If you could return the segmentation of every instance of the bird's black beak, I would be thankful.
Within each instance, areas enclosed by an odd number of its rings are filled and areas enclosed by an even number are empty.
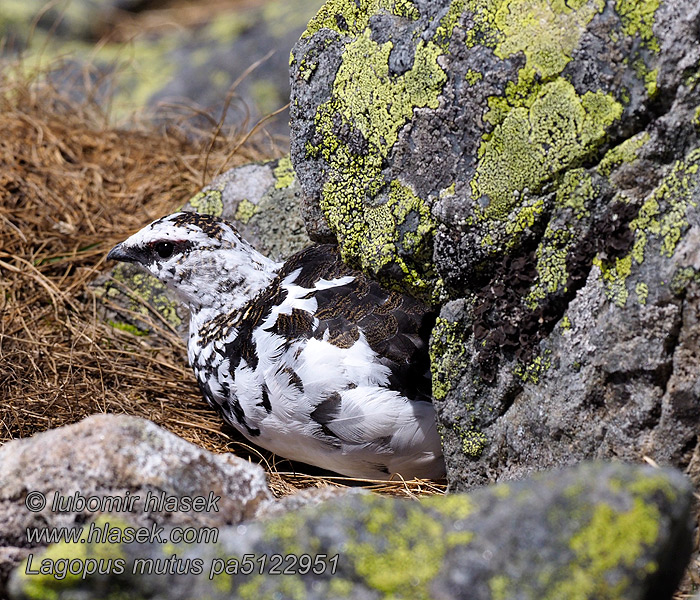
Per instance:
[[[119,243],[113,248],[109,252],[106,258],[109,260],[112,260],[126,262],[137,262],[138,259],[135,255],[132,249],[125,248],[123,243]]]

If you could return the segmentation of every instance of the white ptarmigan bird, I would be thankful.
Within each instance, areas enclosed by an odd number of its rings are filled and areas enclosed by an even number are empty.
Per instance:
[[[108,259],[137,263],[170,287],[190,309],[188,357],[204,397],[226,420],[252,442],[279,455],[353,477],[387,479],[394,473],[404,477],[439,478],[446,473],[431,395],[427,340],[433,320],[428,307],[406,295],[388,290],[342,262],[334,245],[313,245],[279,264],[263,256],[239,236],[235,228],[221,218],[181,211],[155,221],[109,251]]]

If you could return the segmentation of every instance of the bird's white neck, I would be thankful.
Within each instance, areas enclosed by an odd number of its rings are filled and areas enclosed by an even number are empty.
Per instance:
[[[207,315],[236,312],[273,281],[281,265],[263,256],[245,241],[239,243],[226,249],[219,248],[216,252],[204,254],[201,260],[191,267],[173,288],[182,301],[188,306],[193,317],[197,316],[199,322],[207,321]]]

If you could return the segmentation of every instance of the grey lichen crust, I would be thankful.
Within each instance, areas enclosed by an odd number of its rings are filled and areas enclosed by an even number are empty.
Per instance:
[[[326,234],[336,235],[346,261],[426,299],[446,304],[434,330],[432,360],[435,394],[453,486],[464,487],[592,456],[620,456],[639,460],[645,453],[687,467],[697,442],[693,416],[700,408],[697,359],[688,351],[700,335],[693,315],[698,311],[698,170],[700,152],[700,50],[696,42],[700,9],[692,0],[674,2],[606,0],[459,0],[424,3],[384,0],[371,2],[327,1],[292,52],[292,158],[308,203],[325,215]]]
[[[241,234],[259,251],[274,260],[281,260],[310,244],[300,210],[300,189],[288,156],[259,164],[249,164],[229,170],[215,179],[187,202],[181,209],[222,216],[234,224]],[[142,335],[158,331],[158,326],[173,327],[184,337],[187,331],[189,317],[184,306],[174,300],[161,282],[131,264],[119,264],[95,284],[95,291],[101,299],[108,320],[115,327]]]
[[[128,589],[133,596],[173,600],[188,598],[282,598],[305,599],[346,598],[468,598],[476,600],[501,600],[507,598],[626,600],[670,597],[687,561],[691,545],[690,511],[691,485],[678,472],[618,464],[588,464],[520,482],[495,486],[467,495],[436,496],[417,501],[353,494],[263,522],[221,528],[218,542],[203,544],[61,544],[33,557],[33,570],[45,559],[52,565],[61,559],[102,559],[106,571],[104,575],[71,576],[59,581],[50,574],[27,574],[27,561],[14,571],[10,588],[14,599],[92,597],[97,589]],[[142,575],[140,569],[169,570],[171,575]],[[100,519],[101,527],[107,518],[114,528],[122,527],[115,515]],[[114,573],[117,561],[121,561],[123,574]]]

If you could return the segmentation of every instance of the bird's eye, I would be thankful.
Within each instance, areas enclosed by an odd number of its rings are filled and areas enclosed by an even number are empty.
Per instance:
[[[172,255],[174,248],[173,243],[165,241],[155,243],[155,249],[157,253],[160,257],[164,259],[168,258]]]

